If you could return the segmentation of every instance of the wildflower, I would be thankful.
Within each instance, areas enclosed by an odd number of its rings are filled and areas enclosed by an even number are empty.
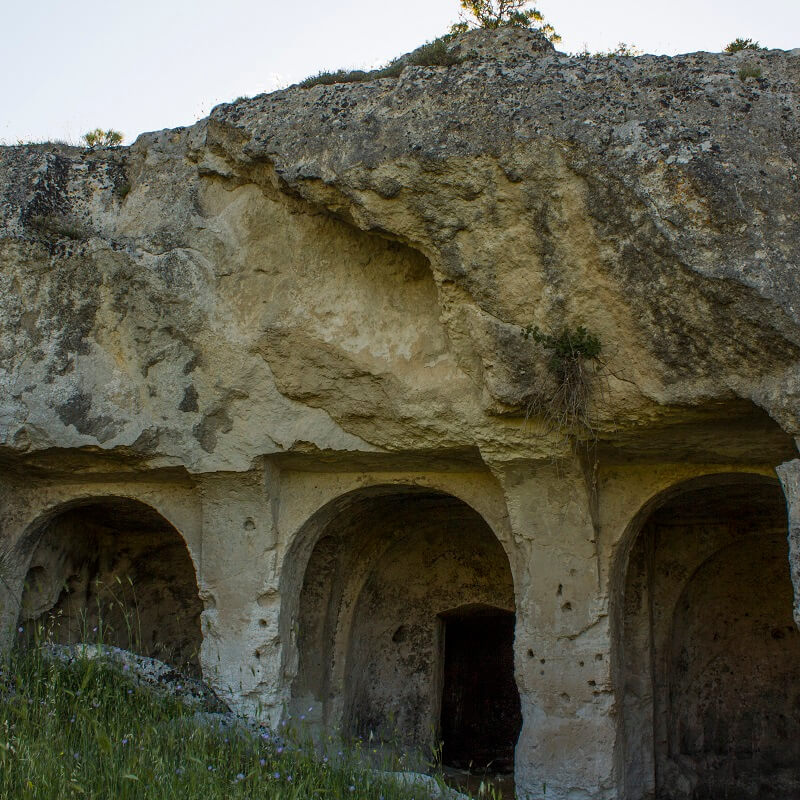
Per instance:
[[[355,786],[351,784],[349,787],[349,790],[351,793],[355,791]]]
[[[73,758],[79,761],[80,755],[78,752],[74,752],[73,754]]]
[[[24,629],[21,625],[18,629],[18,633],[23,633]]]
[[[129,738],[123,738],[121,741],[121,743],[123,746],[127,744],[129,740],[127,739]]]
[[[235,781],[237,782],[242,780],[246,777],[245,776],[242,772],[236,774]]]
[[[287,782],[291,783],[293,780],[293,779],[292,775],[288,775],[290,776],[287,776]]]
[[[262,766],[262,767],[266,765],[266,759],[262,758],[259,761],[260,766]]]
[[[325,763],[327,764],[329,760],[328,756],[327,755],[323,757],[323,763]]]
[[[273,776],[276,780],[279,779],[280,779],[280,774],[279,772],[275,772],[273,775]]]
[[[123,665],[123,670],[124,672],[129,671],[130,667],[130,665],[126,663],[126,664]]]
[[[180,775],[184,774],[185,770],[183,767],[177,767],[175,771],[175,774]]]
[[[276,753],[279,755],[284,752],[284,747],[280,746],[276,749]]]
[[[93,626],[93,632],[96,633],[98,629],[96,625],[94,628]]]

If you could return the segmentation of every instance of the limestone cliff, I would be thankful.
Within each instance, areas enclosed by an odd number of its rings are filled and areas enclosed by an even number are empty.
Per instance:
[[[604,365],[591,399],[592,428],[607,442],[626,442],[649,426],[731,418],[753,401],[794,437],[800,427],[800,51],[588,59],[559,54],[532,31],[471,33],[450,45],[461,62],[449,67],[407,67],[398,78],[285,90],[220,106],[193,127],[143,134],[131,147],[100,151],[45,145],[0,148],[0,447],[12,455],[59,448],[102,448],[154,466],[183,464],[194,472],[246,469],[259,455],[294,450],[480,450],[487,460],[558,453],[564,437],[525,415],[532,397],[552,391],[546,351],[525,333],[532,324],[549,333],[584,325],[602,341]],[[761,77],[739,77],[744,64],[757,66]]]

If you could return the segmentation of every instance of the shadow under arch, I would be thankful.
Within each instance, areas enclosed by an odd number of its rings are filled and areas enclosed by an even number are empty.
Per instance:
[[[30,524],[16,546],[17,560],[26,576],[19,609],[21,628],[41,624],[53,640],[63,644],[97,640],[166,662],[196,675],[200,674],[199,652],[202,641],[200,618],[202,608],[195,565],[183,534],[155,507],[129,495],[85,495],[57,504],[45,510]]]
[[[324,505],[301,527],[285,557],[281,588],[281,635],[285,645],[285,674],[291,683],[291,709],[327,730],[355,736],[373,736],[408,748],[429,750],[438,737],[444,673],[444,615],[458,607],[492,607],[513,616],[515,605],[513,581],[507,552],[486,520],[463,500],[445,491],[404,484],[381,484],[350,491]],[[514,690],[513,653],[506,663]],[[513,623],[508,645],[513,648]]]
[[[613,676],[619,714],[616,760],[620,796],[629,800],[644,798],[697,798],[727,796],[762,798],[800,796],[800,638],[792,623],[792,592],[787,555],[787,520],[785,499],[777,479],[753,472],[725,472],[706,475],[679,482],[649,499],[628,526],[612,571]],[[799,743],[794,749],[780,730]]]

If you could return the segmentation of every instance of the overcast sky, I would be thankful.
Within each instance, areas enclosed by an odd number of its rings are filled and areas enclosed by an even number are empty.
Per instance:
[[[4,7],[0,41],[0,142],[13,144],[20,140],[66,139],[77,143],[84,131],[100,126],[121,130],[129,143],[141,132],[189,124],[206,115],[216,103],[285,86],[322,69],[374,67],[441,34],[459,17],[459,0],[260,0],[140,0],[136,2],[70,3],[65,0],[0,0]],[[736,36],[752,37],[768,47],[787,49],[800,47],[800,0],[761,0],[757,4],[740,0],[605,0],[541,0],[539,8],[562,36],[559,48],[570,53],[586,46],[592,51],[610,49],[623,40],[647,52],[672,54],[702,50],[717,51]]]

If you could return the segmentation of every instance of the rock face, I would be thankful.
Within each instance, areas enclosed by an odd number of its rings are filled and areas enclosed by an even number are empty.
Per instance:
[[[272,719],[307,702],[315,725],[381,728],[393,713],[409,740],[438,725],[448,613],[478,604],[516,612],[514,673],[523,717],[514,763],[520,797],[589,798],[690,797],[713,786],[753,795],[776,746],[762,737],[733,741],[746,723],[717,716],[713,743],[700,741],[698,708],[724,709],[730,688],[695,686],[707,625],[696,604],[719,608],[718,624],[733,625],[729,602],[758,541],[770,541],[758,570],[785,583],[753,613],[776,630],[791,618],[789,565],[774,537],[787,515],[776,496],[745,531],[727,511],[711,537],[700,509],[709,491],[721,507],[763,508],[761,479],[774,489],[779,465],[795,529],[800,393],[800,51],[581,59],[557,53],[535,33],[510,29],[469,34],[449,44],[460,63],[446,67],[407,67],[398,78],[290,89],[221,106],[193,127],[142,135],[131,148],[91,151],[46,144],[0,149],[0,557],[4,617],[15,624],[36,587],[59,585],[58,564],[89,561],[78,545],[53,557],[52,531],[66,525],[74,538],[95,525],[98,502],[106,509],[105,537],[130,533],[127,515],[134,500],[183,537],[194,576],[170,558],[153,567],[163,585],[195,587],[195,599],[174,603],[162,591],[147,594],[148,636],[187,648],[202,603],[202,674],[229,701]],[[640,572],[664,507],[678,514],[676,553],[708,579],[708,587],[693,584],[688,566],[667,586]],[[782,669],[759,670],[755,661],[740,668],[754,695],[788,703]],[[601,344],[600,358],[553,351],[582,327]],[[682,672],[672,696],[645,665],[669,652]],[[781,764],[782,795],[800,790],[800,763]],[[670,749],[630,753],[669,729]],[[462,518],[468,510],[494,537],[487,545]],[[792,575],[799,586],[795,530]],[[697,536],[713,547],[692,552]],[[425,517],[433,496],[442,508]]]

